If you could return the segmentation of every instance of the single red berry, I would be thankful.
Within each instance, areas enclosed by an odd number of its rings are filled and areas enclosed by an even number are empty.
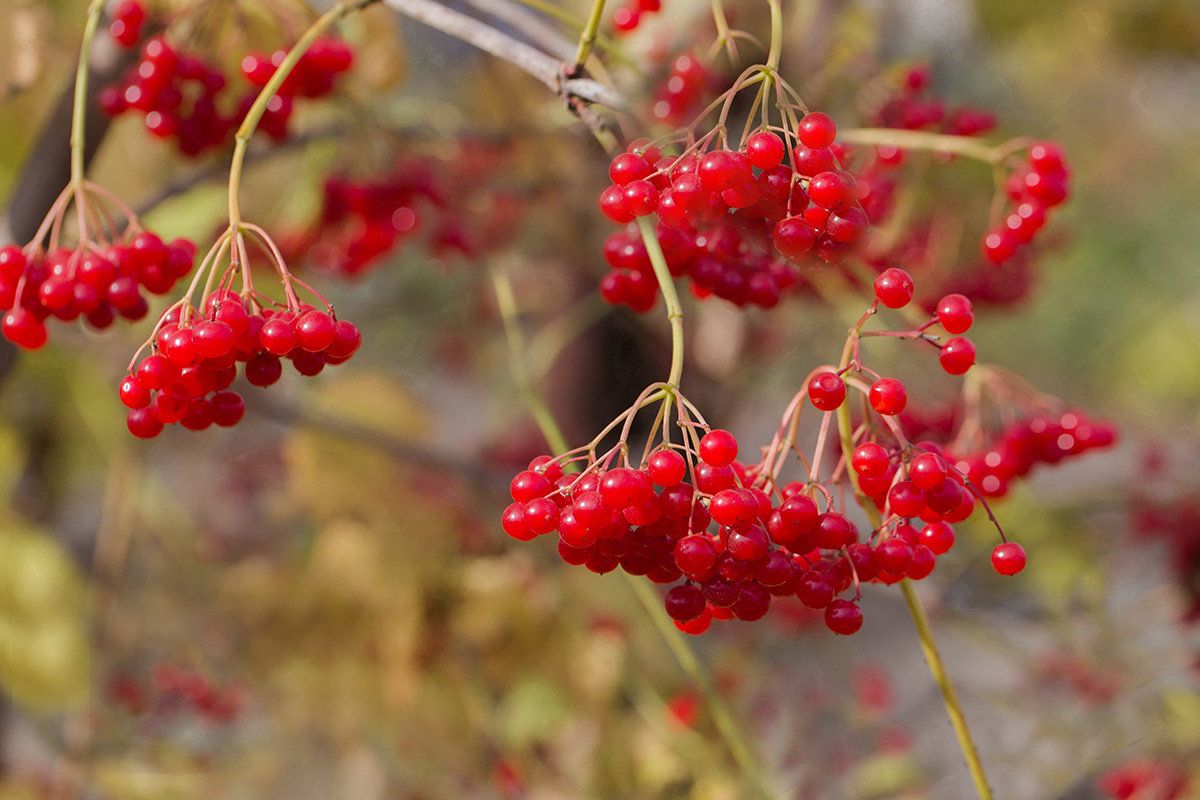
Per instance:
[[[982,247],[985,258],[991,263],[997,265],[1003,264],[1012,258],[1016,251],[1017,243],[1012,235],[1006,231],[991,231],[984,236]]]
[[[653,168],[643,156],[629,152],[625,152],[614,157],[609,166],[609,177],[614,185],[623,185],[636,181],[645,179],[653,173]]]
[[[699,444],[699,456],[705,462],[713,466],[724,466],[733,462],[736,458],[738,450],[738,445],[734,436],[726,430],[716,429],[709,432],[702,437]]]
[[[772,233],[772,242],[775,248],[784,258],[794,261],[798,261],[811,250],[816,241],[817,235],[812,226],[801,216],[789,216],[779,221],[774,227]]]
[[[810,380],[808,387],[809,398],[815,407],[823,411],[833,411],[840,407],[846,396],[846,387],[842,378],[833,372],[824,372],[816,375]]]
[[[605,473],[600,481],[599,492],[605,503],[612,508],[620,510],[644,503],[653,496],[653,488],[651,480],[647,474],[639,470],[623,468],[616,468]]]
[[[728,465],[720,467],[716,467],[701,461],[695,467],[696,488],[702,493],[715,495],[716,493],[734,486],[736,482],[736,475],[732,467]]]
[[[756,583],[751,582],[743,585],[737,599],[731,607],[735,617],[743,621],[754,621],[762,618],[769,610],[771,599],[770,593],[763,587]]]
[[[824,572],[814,569],[809,569],[801,577],[797,584],[796,597],[806,606],[816,609],[827,607],[834,597],[834,589]]]
[[[892,512],[902,517],[910,518],[919,516],[928,505],[923,491],[911,481],[898,481],[889,489],[887,499],[888,505]]]
[[[152,390],[161,390],[176,382],[180,373],[179,367],[160,354],[153,354],[142,360],[137,369],[137,376],[140,383],[146,388]]]
[[[939,361],[943,369],[948,373],[954,375],[961,375],[972,367],[976,359],[976,349],[972,341],[965,337],[954,337],[947,341],[942,347],[939,353]]]
[[[932,489],[947,479],[948,469],[944,459],[936,453],[921,453],[912,458],[909,468],[909,478],[917,487],[923,490]]]
[[[936,556],[948,552],[953,546],[955,542],[955,533],[951,525],[945,522],[933,522],[922,528],[919,535],[920,543],[924,545]]]
[[[697,170],[697,174],[703,186],[711,192],[721,192],[743,184],[752,179],[751,165],[749,160],[745,155],[724,150],[715,150],[706,154],[700,159]]]
[[[293,317],[289,314],[275,315],[263,323],[259,336],[261,347],[268,352],[280,356],[289,354],[297,344]]]
[[[213,417],[213,422],[217,425],[223,427],[231,427],[235,425],[243,418],[245,411],[244,399],[236,392],[230,391],[219,391],[211,397]]]
[[[857,201],[855,180],[849,173],[831,170],[817,174],[811,180],[808,187],[808,195],[813,204],[823,209],[834,209],[840,207],[853,205]]]
[[[345,320],[338,320],[335,326],[335,336],[326,353],[327,358],[343,360],[348,359],[355,354],[362,344],[362,337],[360,329],[352,322]]]
[[[863,615],[858,605],[850,601],[839,598],[833,600],[826,608],[824,617],[825,623],[829,630],[836,634],[843,635],[852,635],[861,629],[863,622]]]
[[[524,515],[525,522],[529,531],[537,535],[544,535],[558,528],[560,517],[560,510],[558,505],[554,500],[544,497],[539,497],[529,501],[525,504]]]
[[[129,375],[120,383],[119,394],[121,401],[128,409],[139,409],[148,407],[151,401],[151,393],[138,380],[135,376]]]
[[[877,298],[884,306],[894,309],[902,308],[911,301],[914,291],[914,284],[910,275],[904,270],[897,268],[889,268],[879,275],[874,282],[874,291]]]
[[[876,412],[886,416],[893,416],[902,412],[907,404],[907,392],[902,382],[893,378],[881,378],[873,383],[868,392],[868,399],[871,406]]]
[[[878,544],[874,549],[875,562],[880,570],[895,573],[902,573],[907,569],[912,560],[912,548],[904,541],[897,537],[891,537]]]
[[[798,126],[797,135],[800,141],[804,146],[815,149],[829,147],[834,141],[836,137],[836,126],[832,118],[824,112],[810,112],[801,119]]]
[[[851,522],[844,516],[835,512],[827,512],[819,515],[816,530],[816,546],[825,549],[835,550],[853,543],[857,537],[857,533]]]
[[[522,541],[530,541],[538,535],[530,531],[525,523],[525,507],[523,503],[513,502],[502,513],[501,521],[502,529],[510,536]]]
[[[739,527],[749,525],[757,518],[758,504],[754,496],[744,489],[738,488],[729,488],[716,493],[712,498],[709,507],[709,511],[713,519],[720,525],[734,527]]]
[[[685,477],[687,467],[685,459],[676,451],[668,449],[661,449],[651,455],[647,463],[647,471],[654,484],[665,487],[673,487],[680,483]]]
[[[621,224],[631,222],[634,218],[634,214],[626,207],[623,186],[612,185],[606,188],[600,195],[599,204],[601,212],[612,221]]]
[[[766,556],[770,547],[770,538],[764,529],[756,525],[748,525],[731,529],[726,536],[726,551],[733,559],[743,562],[754,562]]]
[[[922,580],[931,573],[936,565],[936,554],[927,546],[920,543],[912,547],[912,559],[904,575],[912,580]]]
[[[132,409],[127,413],[127,429],[135,436],[139,438],[153,438],[163,431],[163,424],[155,415],[152,409],[148,407]]]
[[[1002,575],[1010,576],[1018,574],[1025,568],[1027,559],[1026,552],[1020,544],[1013,542],[1007,542],[998,545],[993,549],[991,557],[992,565],[996,572]]]
[[[688,576],[697,579],[705,579],[710,575],[716,563],[718,554],[716,549],[711,540],[706,536],[698,534],[693,534],[681,538],[675,545],[673,553],[675,564]]]
[[[698,618],[705,612],[706,604],[704,597],[700,589],[694,585],[689,583],[673,587],[667,594],[664,601],[667,613],[673,619],[684,622]]]
[[[853,452],[851,458],[851,466],[860,477],[867,478],[880,478],[887,473],[890,460],[888,452],[883,446],[875,442],[868,441],[858,445]]]
[[[48,337],[44,322],[28,309],[21,307],[17,307],[7,312],[0,323],[0,331],[10,342],[26,350],[36,350],[45,345]]]
[[[270,386],[277,382],[282,374],[282,364],[279,357],[264,353],[260,353],[245,363],[244,372],[247,381],[252,385],[262,387]]]
[[[783,140],[776,134],[770,131],[761,131],[751,136],[746,142],[745,147],[748,159],[753,166],[760,169],[769,169],[780,165],[785,154],[785,146]]]
[[[973,310],[971,301],[962,294],[948,294],[938,302],[936,314],[939,324],[950,334],[961,334],[969,330],[973,322]]]
[[[544,497],[554,490],[554,484],[543,474],[530,469],[517,473],[510,483],[510,494],[514,501],[525,503],[537,498]]]
[[[324,351],[332,345],[336,338],[336,323],[328,313],[317,310],[311,310],[302,315],[296,323],[295,328],[297,344],[306,351],[317,353]]]

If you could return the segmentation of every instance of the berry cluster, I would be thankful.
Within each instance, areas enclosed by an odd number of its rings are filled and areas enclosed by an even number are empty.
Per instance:
[[[1067,199],[1069,192],[1069,169],[1061,148],[1054,141],[1036,142],[1028,148],[1026,159],[1009,176],[1005,183],[1004,190],[1011,205],[1004,211],[1002,224],[985,233],[982,243],[984,258],[992,264],[999,265],[1008,263],[1027,245],[1031,243],[1045,224],[1047,212]]]
[[[105,245],[91,244],[73,249],[58,247],[45,254],[35,242],[23,249],[11,245],[0,248],[0,309],[5,310],[0,329],[6,339],[25,349],[34,350],[44,345],[48,336],[45,321],[52,317],[68,322],[83,317],[92,328],[101,329],[109,327],[118,316],[131,320],[142,319],[149,310],[143,291],[163,295],[173,288],[177,280],[192,271],[195,246],[183,238],[165,244],[154,232],[142,231],[116,243]]]
[[[656,121],[669,126],[676,127],[686,124],[700,111],[706,101],[717,92],[712,91],[713,74],[697,57],[684,52],[673,59],[665,79],[655,93],[650,112],[651,117]]]
[[[198,54],[181,51],[159,36],[146,41],[140,60],[119,84],[105,87],[100,96],[101,107],[112,117],[132,111],[143,112],[146,129],[155,136],[174,140],[180,152],[191,157],[225,146],[264,86],[288,53],[282,49],[269,57],[253,54],[244,57],[240,70],[250,86],[234,101],[227,100],[230,83],[225,72]],[[331,92],[338,75],[351,68],[354,52],[341,40],[327,38],[317,40],[302,58],[268,106],[258,127],[276,141],[287,139],[295,97],[319,97]]]
[[[862,615],[855,601],[837,597],[853,587],[855,570],[844,549],[859,539],[855,527],[846,517],[831,510],[823,513],[801,484],[787,484],[775,499],[752,485],[752,475],[736,459],[738,443],[728,431],[712,430],[699,440],[699,462],[691,466],[679,450],[665,447],[651,454],[642,467],[589,468],[583,475],[564,474],[561,461],[543,455],[513,479],[510,489],[514,502],[503,511],[502,524],[507,534],[523,541],[557,531],[562,560],[602,574],[618,567],[664,585],[684,580],[666,593],[666,611],[686,633],[702,633],[714,619],[758,620],[768,613],[773,596],[796,596],[808,607],[824,610],[826,625],[836,633],[852,634],[862,626]]]
[[[326,365],[342,364],[356,352],[362,342],[358,327],[346,320],[336,320],[332,313],[303,305],[297,309],[257,310],[232,291],[218,290],[205,297],[201,313],[181,303],[173,306],[161,320],[151,344],[152,350],[120,384],[119,396],[128,409],[127,428],[138,438],[155,438],[167,424],[178,423],[191,430],[203,430],[214,424],[225,427],[236,425],[245,413],[244,401],[238,393],[229,390],[237,374],[237,363],[243,363],[243,375],[251,385],[265,387],[278,381],[282,373],[282,359],[289,359],[296,371],[305,376],[318,375]]]
[[[637,29],[646,16],[659,12],[661,8],[661,0],[630,0],[627,4],[617,8],[614,12],[612,19],[612,23],[615,30],[620,33],[627,33]]]
[[[613,159],[608,170],[611,184],[600,196],[600,209],[612,221],[626,225],[637,218],[657,214],[659,243],[673,276],[689,276],[699,297],[714,294],[737,305],[775,306],[782,292],[797,282],[793,265],[809,261],[814,254],[821,262],[836,263],[846,258],[868,230],[869,220],[860,202],[855,176],[838,168],[835,124],[828,115],[815,111],[801,118],[795,132],[762,129],[747,137],[739,150],[693,148],[679,157],[664,156],[654,147],[639,140]],[[607,300],[644,310],[654,282],[641,258],[625,258],[633,231],[610,238],[605,251],[617,272],[608,275],[601,291]]]
[[[913,66],[904,71],[895,92],[867,118],[871,126],[911,130],[928,130],[963,136],[976,136],[995,129],[997,122],[995,115],[986,110],[963,107],[948,110],[944,101],[930,95],[931,78],[929,68],[923,64]],[[898,164],[904,155],[896,147],[879,153],[880,158]]]
[[[162,662],[154,665],[148,681],[127,677],[117,677],[109,682],[108,693],[112,700],[124,707],[131,714],[137,716],[149,716],[157,720],[162,720],[188,710],[209,723],[228,723],[236,717],[244,704],[242,693],[236,688],[219,686],[195,671],[182,668],[171,662]]]
[[[113,11],[113,17],[109,28],[109,32],[114,41],[122,48],[133,48],[140,40],[146,17],[146,11],[142,4],[136,0],[122,0]]]

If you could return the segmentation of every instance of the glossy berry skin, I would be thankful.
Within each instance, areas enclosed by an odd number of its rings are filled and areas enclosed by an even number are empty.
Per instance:
[[[702,437],[699,444],[699,456],[705,463],[718,467],[730,464],[737,458],[738,444],[733,435],[725,430],[717,429],[709,432]]]
[[[947,333],[960,334],[967,332],[973,323],[973,310],[971,302],[968,298],[960,294],[948,294],[938,302],[936,314],[939,323]]]
[[[1027,559],[1026,552],[1020,544],[1013,542],[1007,542],[997,545],[993,550],[991,556],[991,563],[996,572],[1002,575],[1009,576],[1018,574],[1025,568]]]
[[[681,483],[686,475],[687,466],[684,458],[677,451],[664,449],[652,454],[647,463],[647,471],[653,483],[665,487],[672,487]]]
[[[824,617],[827,628],[835,634],[844,635],[851,635],[858,632],[861,628],[863,623],[863,615],[857,604],[837,597],[826,608]]]
[[[706,608],[706,602],[700,589],[693,584],[683,584],[672,588],[667,594],[664,601],[667,613],[673,619],[686,622],[701,616]]]
[[[846,387],[842,378],[834,373],[830,372],[824,372],[813,377],[810,381],[808,387],[809,398],[815,407],[823,411],[833,411],[840,407],[846,398]]]
[[[749,137],[746,143],[746,154],[752,166],[761,169],[769,169],[780,165],[785,155],[785,146],[783,140],[775,133],[768,131],[761,131]]]
[[[776,224],[772,233],[772,242],[775,248],[783,257],[793,261],[798,261],[812,250],[817,238],[817,234],[813,227],[800,216],[793,216],[782,219]]]
[[[823,112],[811,112],[803,117],[798,124],[797,137],[804,146],[815,149],[829,147],[834,141],[836,137],[836,125],[831,117]]]
[[[907,405],[907,392],[902,382],[893,378],[881,378],[871,385],[868,394],[868,402],[877,413],[887,416],[893,416],[902,412]]]
[[[952,375],[962,375],[974,365],[976,358],[976,349],[972,341],[965,337],[953,337],[944,344],[939,353],[939,362],[944,371]]]
[[[914,284],[910,275],[904,270],[897,268],[889,268],[879,275],[874,282],[875,297],[885,306],[892,309],[902,308],[912,300],[914,290]]]
[[[890,460],[888,452],[883,446],[875,442],[863,442],[856,447],[852,453],[851,460],[851,466],[862,478],[880,478],[887,473]]]
[[[945,480],[948,474],[948,469],[944,459],[935,453],[922,453],[913,457],[909,467],[909,478],[917,487],[923,490],[933,489]]]
[[[26,308],[18,307],[7,312],[0,323],[0,330],[5,338],[17,346],[27,350],[35,350],[44,346],[47,340],[47,332],[44,322]]]

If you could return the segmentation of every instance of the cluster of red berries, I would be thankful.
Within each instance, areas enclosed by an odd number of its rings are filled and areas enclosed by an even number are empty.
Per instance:
[[[656,121],[669,126],[679,126],[689,123],[715,93],[713,85],[714,75],[699,59],[688,53],[683,53],[673,59],[664,80],[654,96],[649,115]]]
[[[1029,146],[1025,161],[1011,173],[1005,183],[1005,192],[1011,204],[1005,211],[1002,224],[986,233],[983,238],[982,247],[985,259],[992,264],[999,265],[1006,264],[1034,239],[1045,224],[1047,212],[1067,199],[1069,192],[1069,168],[1060,146],[1053,141],[1042,141]]]
[[[861,542],[855,524],[831,507],[823,512],[804,483],[785,483],[774,498],[753,484],[755,471],[736,462],[737,440],[725,430],[712,430],[699,440],[699,461],[690,469],[682,453],[669,447],[656,450],[642,467],[589,470],[582,475],[563,474],[561,463],[547,456],[539,457],[513,479],[510,489],[514,502],[503,511],[502,526],[508,534],[523,541],[557,531],[562,560],[602,574],[618,567],[661,584],[681,582],[666,593],[666,610],[684,632],[702,633],[714,619],[757,620],[768,613],[773,597],[795,596],[807,607],[823,610],[826,627],[839,634],[852,634],[862,626],[862,614],[855,599],[839,597],[861,582],[893,583],[903,578],[922,579],[932,571],[937,556],[954,544],[954,531],[940,518],[922,530],[899,522],[873,534],[874,541]]]
[[[869,228],[868,218],[860,203],[854,175],[837,168],[836,127],[829,115],[813,111],[799,121],[797,131],[782,135],[764,128],[748,137],[739,151],[720,149],[667,157],[641,140],[613,159],[608,172],[612,184],[600,195],[600,209],[612,221],[626,225],[637,218],[657,214],[660,243],[673,273],[691,277],[699,295],[714,293],[738,305],[753,304],[769,307],[778,302],[780,293],[796,280],[778,257],[796,265],[815,256],[824,263],[837,263],[847,257]],[[622,262],[602,290],[607,300],[645,309],[645,294],[632,287],[642,280],[630,275],[638,264]],[[666,236],[665,229],[695,238],[689,248],[683,236]]]
[[[100,96],[101,107],[112,117],[134,110],[143,113],[147,130],[157,137],[174,140],[181,153],[192,157],[229,144],[233,133],[264,86],[288,52],[280,49],[269,58],[254,54],[246,56],[241,65],[243,76],[251,86],[225,109],[222,96],[230,85],[226,73],[197,54],[184,52],[171,45],[159,35],[145,43],[139,61],[119,84],[105,87]],[[353,51],[339,39],[319,38],[302,57],[277,94],[272,97],[258,127],[274,140],[285,140],[289,134],[289,122],[296,97],[320,97],[332,90],[337,76],[349,69],[353,61]]]
[[[1096,780],[1095,787],[1114,800],[1137,800],[1141,798],[1151,798],[1155,800],[1179,800],[1188,796],[1191,783],[1186,772],[1179,767],[1162,761],[1150,759],[1137,759],[1122,764],[1107,771]]]
[[[636,29],[647,15],[658,13],[661,9],[661,0],[630,0],[627,4],[619,7],[615,10],[612,19],[613,26],[616,31],[622,33],[627,33]]]
[[[972,326],[974,319],[973,305],[968,297],[957,293],[944,295],[937,303],[931,320],[919,330],[937,324],[954,336],[939,345],[939,363],[944,371],[952,375],[963,375],[976,361],[976,348],[969,338],[959,335],[966,333]],[[877,302],[891,309],[904,308],[913,298],[916,287],[911,276],[904,270],[892,267],[884,270],[875,280],[873,286]],[[873,396],[877,390],[872,386]]]
[[[983,134],[995,129],[997,122],[995,115],[987,110],[961,107],[948,111],[945,102],[929,93],[931,83],[929,68],[925,65],[916,65],[908,69],[901,75],[897,91],[867,118],[872,126],[910,130],[931,130],[953,135],[972,136]],[[881,157],[894,163],[902,159],[902,155],[894,155],[890,152],[879,153]]]
[[[124,707],[131,715],[146,716],[161,720],[189,709],[200,718],[212,723],[228,723],[236,717],[243,705],[242,692],[232,687],[220,687],[196,671],[181,668],[172,662],[160,662],[153,667],[148,681],[127,677],[118,677],[109,682],[108,693],[112,700]]]
[[[101,329],[109,327],[118,315],[129,320],[141,319],[148,313],[148,305],[142,291],[160,295],[170,292],[177,280],[192,271],[195,246],[183,238],[165,244],[155,233],[144,231],[131,236],[126,243],[76,249],[58,248],[48,253],[32,248],[21,249],[11,245],[0,248],[0,309],[5,310],[0,330],[9,341],[25,349],[34,350],[44,345],[48,336],[45,321],[51,317],[70,322],[82,316],[92,328]]]
[[[146,20],[146,11],[142,4],[136,0],[122,0],[113,11],[113,16],[109,29],[109,33],[119,46],[126,48],[133,48],[140,40],[144,24]]]
[[[244,401],[238,393],[229,389],[237,375],[237,364],[242,362],[244,376],[249,384],[262,387],[273,385],[282,376],[282,359],[288,359],[299,374],[312,377],[328,366],[347,361],[361,345],[361,333],[355,324],[309,306],[292,309],[251,311],[241,296],[229,290],[218,290],[205,297],[200,314],[189,308],[190,315],[184,319],[180,303],[172,307],[159,324],[152,350],[120,384],[119,396],[128,409],[127,428],[138,438],[155,438],[167,424],[178,423],[191,430],[203,430],[214,424],[225,427],[236,425],[245,413]]]

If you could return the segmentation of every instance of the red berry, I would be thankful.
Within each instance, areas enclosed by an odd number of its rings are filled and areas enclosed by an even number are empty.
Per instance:
[[[798,261],[812,249],[817,237],[816,232],[802,216],[791,216],[780,220],[775,226],[772,232],[772,242],[776,250],[785,258],[794,261]]]
[[[47,332],[44,322],[26,308],[18,307],[7,312],[0,323],[0,331],[10,342],[26,350],[35,350],[40,348],[47,342]]]
[[[874,291],[877,298],[884,306],[893,309],[902,308],[911,301],[914,291],[914,284],[912,278],[906,271],[896,268],[889,268],[879,275],[874,282]]]
[[[317,353],[324,351],[332,345],[336,338],[336,323],[329,314],[318,310],[311,310],[302,315],[296,323],[295,328],[297,344],[306,351]]]
[[[812,178],[808,187],[808,195],[813,204],[824,209],[834,209],[840,207],[853,205],[857,201],[855,180],[849,173],[838,171],[826,171],[816,175]]]
[[[887,473],[890,459],[888,452],[884,447],[875,442],[863,442],[856,447],[851,456],[851,466],[862,478],[879,478]]]
[[[748,159],[753,166],[760,169],[769,169],[780,165],[785,154],[785,146],[783,140],[775,133],[768,131],[761,131],[748,138],[745,147]]]
[[[806,147],[815,149],[829,147],[834,141],[836,137],[836,126],[832,118],[823,112],[811,112],[804,116],[799,122],[797,134],[800,141]]]
[[[510,494],[514,501],[525,503],[537,498],[544,497],[554,490],[554,485],[544,474],[531,470],[526,470],[517,474],[510,483]]]
[[[925,545],[934,555],[940,555],[949,551],[955,543],[955,534],[952,526],[945,522],[933,522],[922,528],[919,535],[921,544]]]
[[[925,509],[927,505],[924,492],[911,481],[898,481],[889,489],[887,498],[888,506],[892,512],[902,517],[910,518],[919,516]]]
[[[971,301],[962,294],[949,294],[942,298],[938,304],[936,313],[939,324],[950,334],[961,334],[969,330],[973,322],[973,311]]]
[[[698,618],[705,612],[706,604],[704,597],[700,589],[694,585],[689,583],[673,587],[667,594],[664,601],[667,613],[673,619],[684,622]]]
[[[721,192],[741,185],[752,179],[751,165],[749,159],[741,154],[723,150],[717,150],[708,153],[700,159],[697,170],[697,174],[703,186],[711,192]]]
[[[902,573],[907,569],[912,560],[912,550],[908,544],[900,538],[894,537],[885,540],[877,545],[874,549],[875,562],[880,570],[895,573]]]
[[[903,383],[893,378],[881,378],[871,385],[868,395],[868,399],[871,406],[876,412],[886,416],[893,416],[902,412],[907,404],[907,394]]]
[[[832,601],[826,608],[824,617],[826,626],[835,634],[844,635],[852,635],[861,629],[863,622],[863,616],[859,607],[853,602],[839,598]]]
[[[954,337],[947,341],[942,347],[939,353],[939,361],[943,369],[948,373],[954,375],[964,374],[975,363],[976,355],[976,349],[972,341],[965,337]]]
[[[134,375],[129,375],[120,383],[119,394],[121,401],[128,409],[139,409],[148,407],[151,401],[150,391],[143,386]]]
[[[600,495],[608,506],[619,510],[643,504],[653,496],[653,489],[650,477],[643,471],[623,468],[616,468],[605,473],[601,479],[599,489]]]
[[[612,221],[621,224],[630,222],[634,219],[634,215],[625,205],[624,186],[613,185],[606,188],[601,194],[599,204],[601,212]]]
[[[830,372],[823,372],[813,377],[810,381],[808,387],[809,398],[815,407],[823,411],[833,411],[840,407],[846,396],[846,387],[842,378],[834,373]]]
[[[738,488],[723,489],[713,496],[709,506],[709,511],[712,517],[721,526],[739,527],[749,525],[757,518],[758,508],[757,500],[747,490]]]
[[[991,557],[992,566],[999,574],[1009,576],[1018,574],[1025,568],[1027,558],[1025,550],[1021,545],[1014,542],[1008,542],[997,545],[993,550]]]
[[[245,411],[245,405],[243,399],[238,393],[230,391],[222,391],[215,394],[211,397],[213,422],[217,425],[223,427],[231,427],[235,425],[243,418]]]
[[[162,432],[164,425],[158,419],[150,407],[129,410],[127,417],[127,429],[135,436],[139,438],[153,438]]]
[[[685,478],[687,466],[684,458],[676,450],[662,449],[651,455],[647,463],[647,471],[654,484],[665,487],[674,487]]]
[[[909,478],[916,486],[923,490],[932,489],[947,479],[948,469],[944,459],[936,453],[921,453],[913,458],[909,468]]]
[[[688,576],[698,579],[703,579],[709,576],[715,565],[718,554],[711,540],[706,536],[698,534],[692,534],[682,538],[676,543],[673,553],[676,565]]]
[[[704,434],[699,444],[699,456],[705,462],[713,466],[724,466],[733,462],[736,458],[738,450],[738,445],[734,436],[726,430],[716,429]]]

